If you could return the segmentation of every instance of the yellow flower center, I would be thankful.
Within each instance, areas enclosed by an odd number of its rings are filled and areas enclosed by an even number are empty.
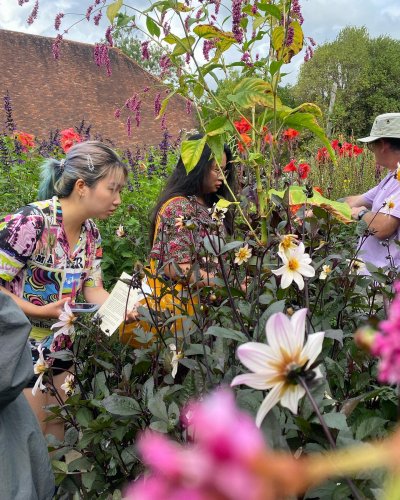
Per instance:
[[[299,269],[300,265],[298,259],[294,258],[290,258],[288,262],[288,266],[291,271],[297,271]]]
[[[34,366],[34,370],[35,374],[39,375],[40,374],[44,373],[48,370],[48,366],[45,364],[39,363]]]
[[[393,209],[395,206],[395,205],[393,201],[389,201],[388,203],[388,207],[389,209]]]
[[[284,235],[281,241],[281,245],[284,250],[287,250],[294,247],[293,238],[291,235]]]
[[[275,375],[269,379],[268,378],[268,383],[276,383],[285,382],[284,391],[287,385],[291,385],[293,381],[288,379],[288,375],[293,371],[305,365],[307,358],[301,356],[301,349],[291,355],[282,347],[280,349],[280,359],[272,362],[268,363],[271,368],[275,369]]]

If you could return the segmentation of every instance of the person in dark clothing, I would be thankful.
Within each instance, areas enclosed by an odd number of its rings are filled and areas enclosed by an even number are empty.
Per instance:
[[[0,451],[0,500],[49,500],[53,498],[54,490],[54,478],[45,441],[36,418],[23,394],[23,390],[33,376],[33,369],[31,351],[27,342],[31,328],[29,321],[11,297],[0,291]]]

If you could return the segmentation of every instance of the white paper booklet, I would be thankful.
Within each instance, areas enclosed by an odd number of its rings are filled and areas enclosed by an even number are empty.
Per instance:
[[[131,280],[131,276],[127,273],[123,272],[108,298],[96,313],[102,318],[100,326],[101,329],[106,335],[111,336],[124,320],[126,311],[131,311],[136,303],[144,297],[140,289],[131,288],[128,284],[125,283],[120,279]]]

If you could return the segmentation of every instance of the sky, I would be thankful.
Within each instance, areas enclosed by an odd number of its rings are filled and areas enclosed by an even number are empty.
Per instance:
[[[344,26],[365,26],[372,37],[387,35],[393,38],[400,38],[400,0],[300,0],[304,19],[303,30],[306,36],[311,36],[318,44],[333,41]],[[5,29],[55,37],[56,33],[54,29],[54,17],[60,12],[68,13],[62,21],[62,27],[68,27],[83,17],[87,8],[94,0],[39,0],[39,10],[38,17],[30,27],[26,22],[35,2],[30,0],[22,6],[18,6],[18,0],[0,0],[0,29]],[[84,20],[70,29],[66,38],[73,40],[90,43],[98,41],[104,36],[105,26],[105,20],[98,28]],[[289,73],[286,79],[286,83],[294,83],[300,66],[303,62],[303,55],[299,54],[294,58],[289,68]],[[150,3],[146,0],[133,0],[124,2],[137,6],[143,5],[147,7]],[[232,0],[226,0],[228,4]]]

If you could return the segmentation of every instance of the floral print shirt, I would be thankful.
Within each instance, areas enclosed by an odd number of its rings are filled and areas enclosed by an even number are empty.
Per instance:
[[[153,246],[150,254],[150,258],[156,260],[159,268],[167,262],[173,260],[176,264],[192,262],[198,258],[201,268],[210,271],[215,271],[217,267],[216,263],[211,263],[199,255],[204,244],[204,238],[208,235],[215,235],[218,231],[218,236],[224,238],[225,233],[223,224],[219,225],[217,231],[215,222],[211,218],[208,207],[200,204],[193,199],[189,199],[185,197],[176,197],[170,199],[162,206],[158,215],[158,223],[155,234]]]
[[[52,199],[33,203],[20,209],[17,213],[7,216],[0,220],[0,284],[16,295],[34,304],[42,306],[68,296],[74,297],[85,287],[102,286],[101,266],[100,268],[102,254],[100,234],[94,222],[88,219],[83,223],[79,239],[74,249],[70,249],[63,225],[62,209],[58,197]],[[32,326],[49,329],[55,321],[31,318]]]

